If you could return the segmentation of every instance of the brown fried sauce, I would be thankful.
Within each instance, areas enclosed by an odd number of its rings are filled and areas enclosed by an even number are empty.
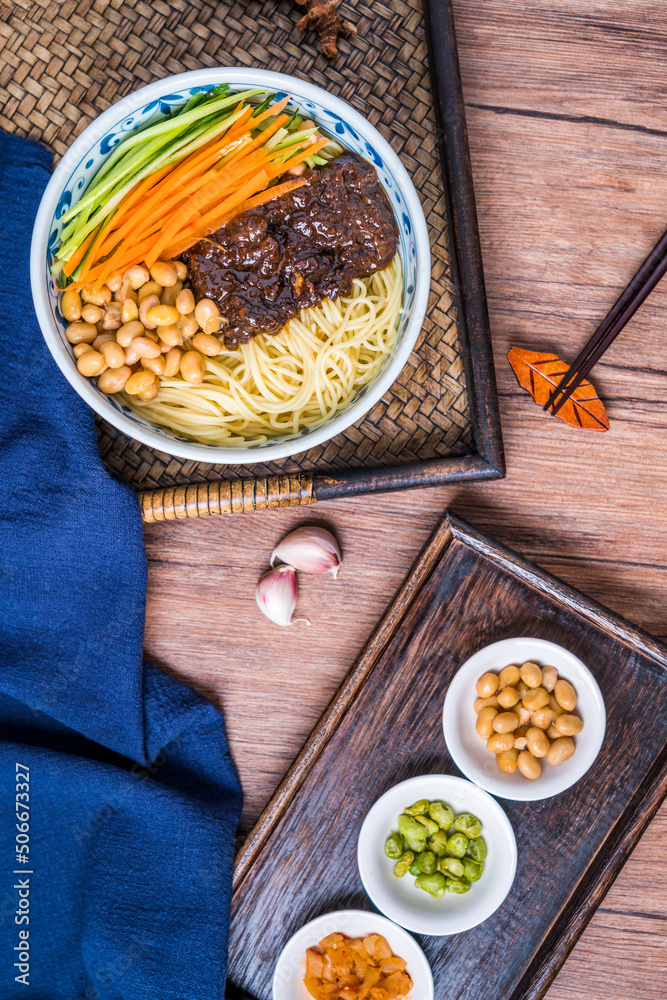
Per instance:
[[[393,211],[373,166],[352,153],[345,153],[324,167],[304,172],[305,185],[237,217],[205,241],[201,241],[185,254],[196,299],[211,298],[217,303],[226,322],[223,333],[226,346],[233,350],[259,333],[277,334],[293,316],[327,298],[333,299],[350,293],[354,278],[369,275],[388,266],[397,251],[399,233]]]

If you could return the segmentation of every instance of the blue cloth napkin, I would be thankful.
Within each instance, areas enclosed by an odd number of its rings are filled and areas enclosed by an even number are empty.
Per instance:
[[[0,483],[0,832],[0,997],[46,1000],[217,1000],[224,996],[234,837],[241,807],[241,791],[218,710],[201,696],[142,660],[146,567],[141,520],[134,490],[105,470],[99,459],[92,413],[63,378],[44,344],[33,310],[29,282],[29,250],[34,216],[51,168],[51,154],[35,143],[0,133]]]

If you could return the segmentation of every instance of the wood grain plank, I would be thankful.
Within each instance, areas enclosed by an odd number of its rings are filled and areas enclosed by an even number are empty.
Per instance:
[[[633,994],[642,1000],[662,1000],[667,979],[667,913],[665,909],[665,881],[655,864],[656,853],[667,838],[667,803],[665,803],[629,859],[548,992],[548,1000],[571,1000],[575,997],[604,998],[627,997],[628,984],[632,984]]]
[[[245,830],[250,826],[281,779],[447,505],[487,533],[655,635],[667,639],[667,542],[663,512],[667,507],[666,288],[659,287],[592,374],[611,416],[611,432],[591,439],[543,416],[518,387],[504,359],[511,344],[550,348],[573,358],[667,224],[665,154],[667,41],[662,4],[640,0],[527,4],[504,0],[455,0],[455,12],[508,470],[506,481],[331,502],[309,511],[250,515],[235,519],[150,527],[146,533],[151,568],[146,649],[168,668],[209,690],[225,707],[234,752],[246,790]],[[627,1000],[629,983],[637,1000],[655,1000],[664,993],[664,966],[643,941],[654,934],[665,943],[667,873],[655,863],[667,834],[667,808],[663,806],[548,993],[551,1000]],[[278,631],[257,616],[252,591],[273,544],[292,525],[315,519],[329,523],[342,539],[346,561],[338,584],[302,577],[299,606],[314,620],[309,632]]]

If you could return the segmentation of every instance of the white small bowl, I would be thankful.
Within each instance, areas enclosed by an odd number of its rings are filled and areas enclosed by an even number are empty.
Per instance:
[[[522,637],[502,640],[482,648],[464,663],[451,681],[443,706],[443,727],[446,744],[453,760],[462,772],[475,783],[495,795],[509,800],[532,801],[541,800],[559,794],[580,779],[595,761],[603,741],[606,723],[605,705],[598,684],[588,667],[572,653],[553,642],[536,638]],[[574,738],[576,750],[570,759],[555,767],[544,761],[541,777],[534,780],[527,779],[518,771],[513,774],[504,773],[498,768],[494,755],[490,754],[475,729],[476,715],[474,709],[477,679],[487,671],[497,671],[510,664],[520,665],[529,660],[556,668],[560,677],[572,683],[577,693],[577,713],[581,715],[584,725],[582,732]]]
[[[161,79],[129,94],[96,118],[73,143],[57,166],[44,193],[35,221],[31,249],[31,281],[34,307],[45,341],[65,377],[90,407],[122,433],[167,454],[199,462],[219,464],[240,464],[278,460],[322,444],[362,418],[390,388],[409,358],[421,330],[430,288],[430,243],[425,218],[418,195],[398,156],[370,122],[346,103],[324,89],[297,78],[252,67],[211,67]],[[386,363],[370,383],[362,387],[354,401],[317,428],[271,437],[265,443],[231,447],[202,444],[182,438],[133,411],[114,395],[104,395],[93,382],[79,373],[64,331],[66,326],[59,305],[59,286],[49,271],[52,257],[59,243],[63,214],[76,201],[123,135],[184,104],[193,94],[226,82],[235,93],[256,86],[276,95],[291,94],[287,110],[301,110],[348,149],[373,163],[395,214],[399,231],[399,248],[403,269],[403,310],[399,320],[397,340]]]
[[[453,935],[470,929],[485,921],[502,904],[513,884],[517,862],[517,847],[512,827],[503,810],[493,798],[469,781],[445,774],[416,776],[391,788],[374,805],[366,816],[359,835],[357,857],[360,876],[366,891],[373,902],[387,917],[409,930],[421,934],[435,936]],[[395,862],[384,854],[385,839],[396,829],[398,817],[405,807],[422,798],[433,800],[441,799],[450,804],[455,813],[470,812],[479,818],[488,853],[482,877],[463,895],[447,893],[441,898],[435,898],[414,886],[414,878],[408,874],[399,880],[393,873]]]
[[[396,924],[375,913],[359,910],[340,910],[320,916],[305,925],[288,941],[277,962],[273,979],[273,1000],[312,1000],[304,985],[305,963],[305,951],[329,934],[339,932],[355,938],[375,933],[383,935],[394,953],[407,962],[407,971],[413,981],[413,988],[410,992],[408,1000],[433,1000],[434,991],[432,975],[429,964],[422,950],[413,938]]]

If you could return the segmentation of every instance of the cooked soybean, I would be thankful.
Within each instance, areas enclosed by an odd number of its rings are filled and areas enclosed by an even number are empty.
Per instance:
[[[474,704],[474,710],[477,715],[481,712],[483,708],[492,707],[498,709],[500,703],[497,696],[494,695],[487,698],[477,698]]]
[[[445,831],[450,829],[453,824],[454,818],[454,812],[448,804],[440,800],[435,800],[430,803],[427,810],[430,818],[436,822],[441,829]]]
[[[549,763],[557,764],[571,757],[575,750],[574,737],[583,730],[583,720],[573,712],[577,703],[577,693],[572,684],[559,676],[555,667],[548,665],[542,667],[530,659],[519,667],[513,664],[503,667],[497,674],[489,671],[481,676],[477,683],[477,698],[474,707],[477,716],[476,729],[479,736],[486,741],[486,749],[495,754],[497,766],[503,773],[511,774],[519,771],[530,780],[538,779],[542,772],[541,760],[546,758]]]
[[[435,855],[432,851],[428,850],[419,854],[416,860],[421,873],[428,874],[433,874],[437,869],[437,863]]]
[[[507,687],[498,692],[496,699],[500,707],[507,709],[511,709],[517,704],[521,697],[515,687]]]
[[[487,672],[480,677],[476,686],[477,693],[480,698],[486,698],[495,694],[498,688],[499,682],[498,675],[492,672]]]
[[[542,678],[542,671],[538,664],[528,660],[520,669],[520,675],[527,687],[533,689],[541,686]]]
[[[467,857],[462,860],[463,873],[467,879],[471,882],[479,881],[483,872],[484,864]]]
[[[503,689],[507,687],[515,687],[520,679],[520,669],[515,665],[508,665],[499,672],[499,688]]]
[[[569,736],[562,736],[554,740],[546,756],[548,763],[555,765],[559,764],[570,758],[574,753],[574,742]]]
[[[556,719],[554,723],[555,729],[563,736],[570,736],[578,734],[582,730],[583,726],[582,720],[578,716],[570,714],[563,714]]]
[[[503,734],[510,732],[518,728],[520,724],[518,715],[512,711],[508,711],[497,714],[492,721],[493,730],[498,733]]]
[[[402,836],[399,834],[391,834],[385,842],[385,852],[386,856],[392,859],[398,859],[404,854],[404,842]]]
[[[485,861],[487,856],[487,847],[484,838],[479,836],[470,840],[468,846],[468,853],[472,859],[480,863]]]
[[[494,732],[489,738],[486,743],[487,750],[492,753],[496,754],[513,748],[515,739],[512,732],[504,733],[498,733]]]
[[[539,778],[541,774],[541,766],[540,761],[527,750],[523,750],[519,755],[517,760],[518,768],[524,776],[531,780]]]
[[[411,851],[406,851],[400,858],[394,867],[393,873],[396,877],[401,878],[405,876],[414,861],[414,853]]]
[[[451,857],[444,857],[439,859],[438,864],[439,870],[444,874],[451,877],[462,877],[464,874],[464,867],[462,861],[459,859]]]
[[[470,882],[464,878],[456,879],[451,877],[446,879],[446,891],[457,894],[463,894],[469,891],[470,887]]]
[[[550,693],[553,691],[555,684],[558,679],[558,674],[556,669],[552,666],[544,666],[542,669],[542,686]]]
[[[481,835],[482,825],[478,818],[469,813],[461,813],[456,817],[453,825],[455,831],[465,835],[469,839],[475,839]],[[466,851],[468,846],[466,842]]]
[[[514,748],[502,752],[496,755],[496,759],[499,769],[506,773],[514,773],[517,769],[517,760],[519,749],[517,746],[517,741],[515,738],[515,744]]]
[[[417,800],[413,805],[404,808],[404,814],[412,817],[426,813],[430,804],[428,799]]]
[[[548,705],[549,699],[549,694],[543,687],[539,686],[530,690],[523,695],[522,702],[525,708],[532,712],[534,712]]]
[[[444,895],[446,888],[446,879],[439,871],[432,874],[421,874],[415,880],[415,886],[427,892],[435,897],[440,897]]]
[[[571,712],[576,707],[577,697],[574,687],[567,680],[559,679],[554,686],[554,692],[555,698],[559,706],[567,712]]]
[[[494,732],[493,723],[495,717],[499,714],[497,709],[491,706],[487,706],[480,711],[477,717],[476,724],[476,730],[478,735],[483,739],[488,740]]]
[[[447,834],[445,830],[439,829],[437,833],[436,833],[428,839],[428,848],[438,857],[443,857],[446,855],[447,847]]]

